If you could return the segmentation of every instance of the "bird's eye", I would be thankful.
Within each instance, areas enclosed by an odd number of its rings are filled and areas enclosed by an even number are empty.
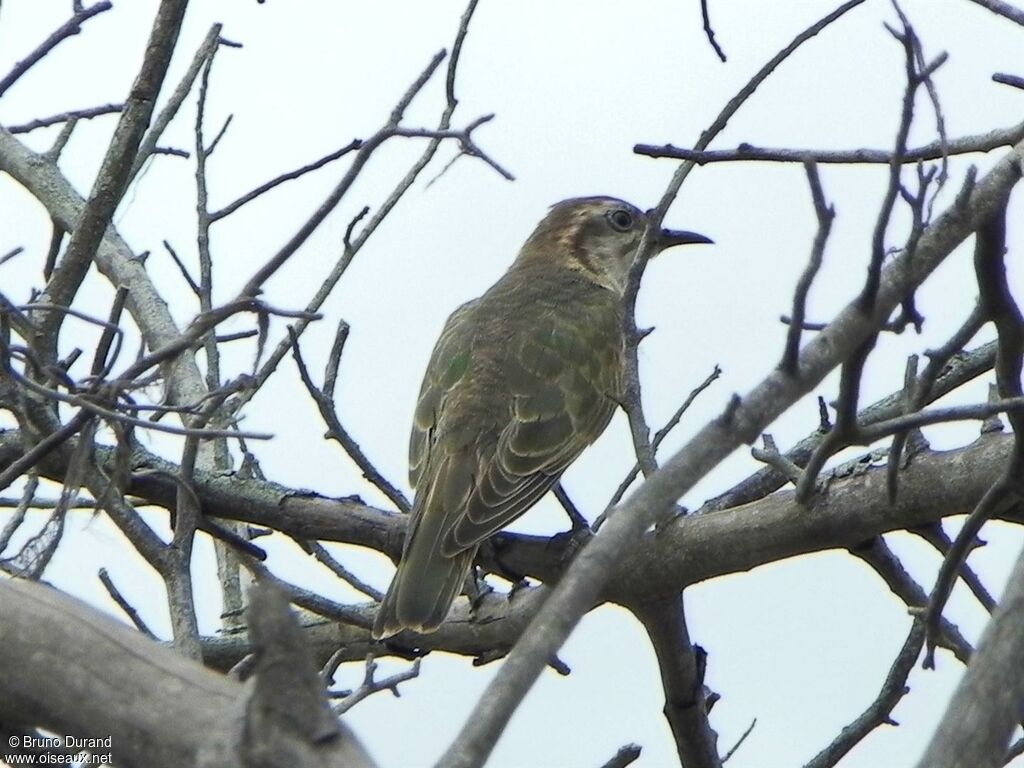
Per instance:
[[[634,221],[633,215],[628,211],[624,209],[618,209],[613,211],[609,215],[609,221],[614,229],[623,232],[627,231],[633,227]]]

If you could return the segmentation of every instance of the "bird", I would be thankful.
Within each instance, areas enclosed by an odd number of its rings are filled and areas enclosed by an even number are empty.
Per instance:
[[[554,204],[533,231],[506,272],[483,295],[458,307],[447,320],[429,360],[415,409],[409,447],[409,481],[415,492],[400,562],[376,614],[372,636],[381,641],[405,629],[428,634],[439,627],[462,588],[480,544],[527,511],[552,488],[569,465],[605,430],[623,396],[626,340],[624,325],[626,285],[643,235],[653,214],[612,196],[572,198]],[[696,232],[659,229],[652,232],[652,254],[676,245],[713,242]]]

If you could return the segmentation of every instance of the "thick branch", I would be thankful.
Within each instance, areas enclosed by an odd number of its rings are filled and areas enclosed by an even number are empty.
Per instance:
[[[1002,472],[1012,451],[1013,439],[1009,435],[988,434],[965,448],[943,452],[923,451],[904,471],[899,499],[889,506],[883,467],[872,467],[861,474],[831,478],[812,515],[795,503],[793,491],[783,491],[743,506],[675,518],[656,535],[649,533],[633,551],[611,566],[612,579],[600,599],[628,603],[638,596],[675,593],[690,584],[809,552],[853,548],[879,534],[923,526],[951,516],[967,514]],[[400,554],[407,517],[347,499],[335,499],[265,481],[196,470],[194,485],[205,517],[235,520],[273,529],[301,539],[320,539],[364,546],[396,558]],[[574,549],[569,542],[545,537],[502,533],[481,550],[481,563],[490,570],[527,575],[551,582],[559,578]],[[174,509],[178,466],[138,448],[131,460],[134,471],[125,492],[167,509]],[[62,482],[76,443],[73,438],[39,464],[42,476]],[[0,432],[0,472],[24,452],[20,431]],[[113,448],[98,447],[96,454],[100,465],[112,468],[117,459]]]
[[[243,768],[239,750],[246,722],[250,717],[244,686],[184,658],[93,609],[46,586],[18,580],[0,581],[0,612],[4,617],[4,632],[0,634],[0,654],[6,662],[0,666],[0,721],[44,728],[55,733],[94,738],[110,736],[110,750],[119,764],[169,768],[184,766]],[[288,764],[299,766],[368,766],[372,764],[355,737],[346,729],[333,741],[312,745],[321,761],[297,760]],[[246,731],[245,744],[251,749],[261,741],[263,735]],[[310,751],[310,745],[295,737],[291,744]]]

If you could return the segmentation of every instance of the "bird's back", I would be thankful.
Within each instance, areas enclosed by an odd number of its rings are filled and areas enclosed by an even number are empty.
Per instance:
[[[424,383],[425,409],[431,411],[435,440],[449,442],[451,446],[498,435],[517,420],[517,410],[525,421],[543,420],[545,416],[563,414],[590,436],[594,416],[600,416],[596,437],[606,425],[621,395],[623,342],[621,298],[568,269],[544,270],[522,268],[509,271],[478,299],[461,309],[448,323],[457,325],[455,344],[456,370],[464,360],[465,370],[457,380],[426,395],[440,377],[428,368]],[[449,371],[451,357],[439,361],[439,368]]]

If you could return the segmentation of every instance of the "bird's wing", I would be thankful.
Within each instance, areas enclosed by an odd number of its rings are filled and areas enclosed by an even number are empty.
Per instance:
[[[414,416],[409,445],[409,479],[412,487],[418,490],[420,478],[428,462],[434,430],[446,395],[465,374],[469,366],[473,333],[472,323],[470,319],[471,311],[477,301],[471,301],[459,307],[449,318],[434,348],[424,376]]]
[[[496,439],[478,445],[473,487],[462,509],[446,509],[447,527],[440,552],[448,558],[477,544],[525,512],[549,490],[572,461],[602,433],[612,415],[621,386],[622,365],[617,320],[591,323],[575,318],[568,322],[555,316],[541,317],[527,333],[513,340],[503,363],[503,372],[510,399],[510,418]]]
[[[442,537],[449,527],[447,511],[463,509],[472,485],[474,464],[466,459],[467,451],[439,426],[453,391],[463,390],[477,330],[472,319],[473,301],[456,310],[448,320],[435,346],[425,373],[413,421],[409,448],[410,480],[416,491],[406,534],[402,560],[377,613],[373,631],[375,638],[387,637],[407,627],[422,632],[433,631],[443,621],[452,602],[461,588],[474,555],[472,548],[452,558],[440,554]]]

